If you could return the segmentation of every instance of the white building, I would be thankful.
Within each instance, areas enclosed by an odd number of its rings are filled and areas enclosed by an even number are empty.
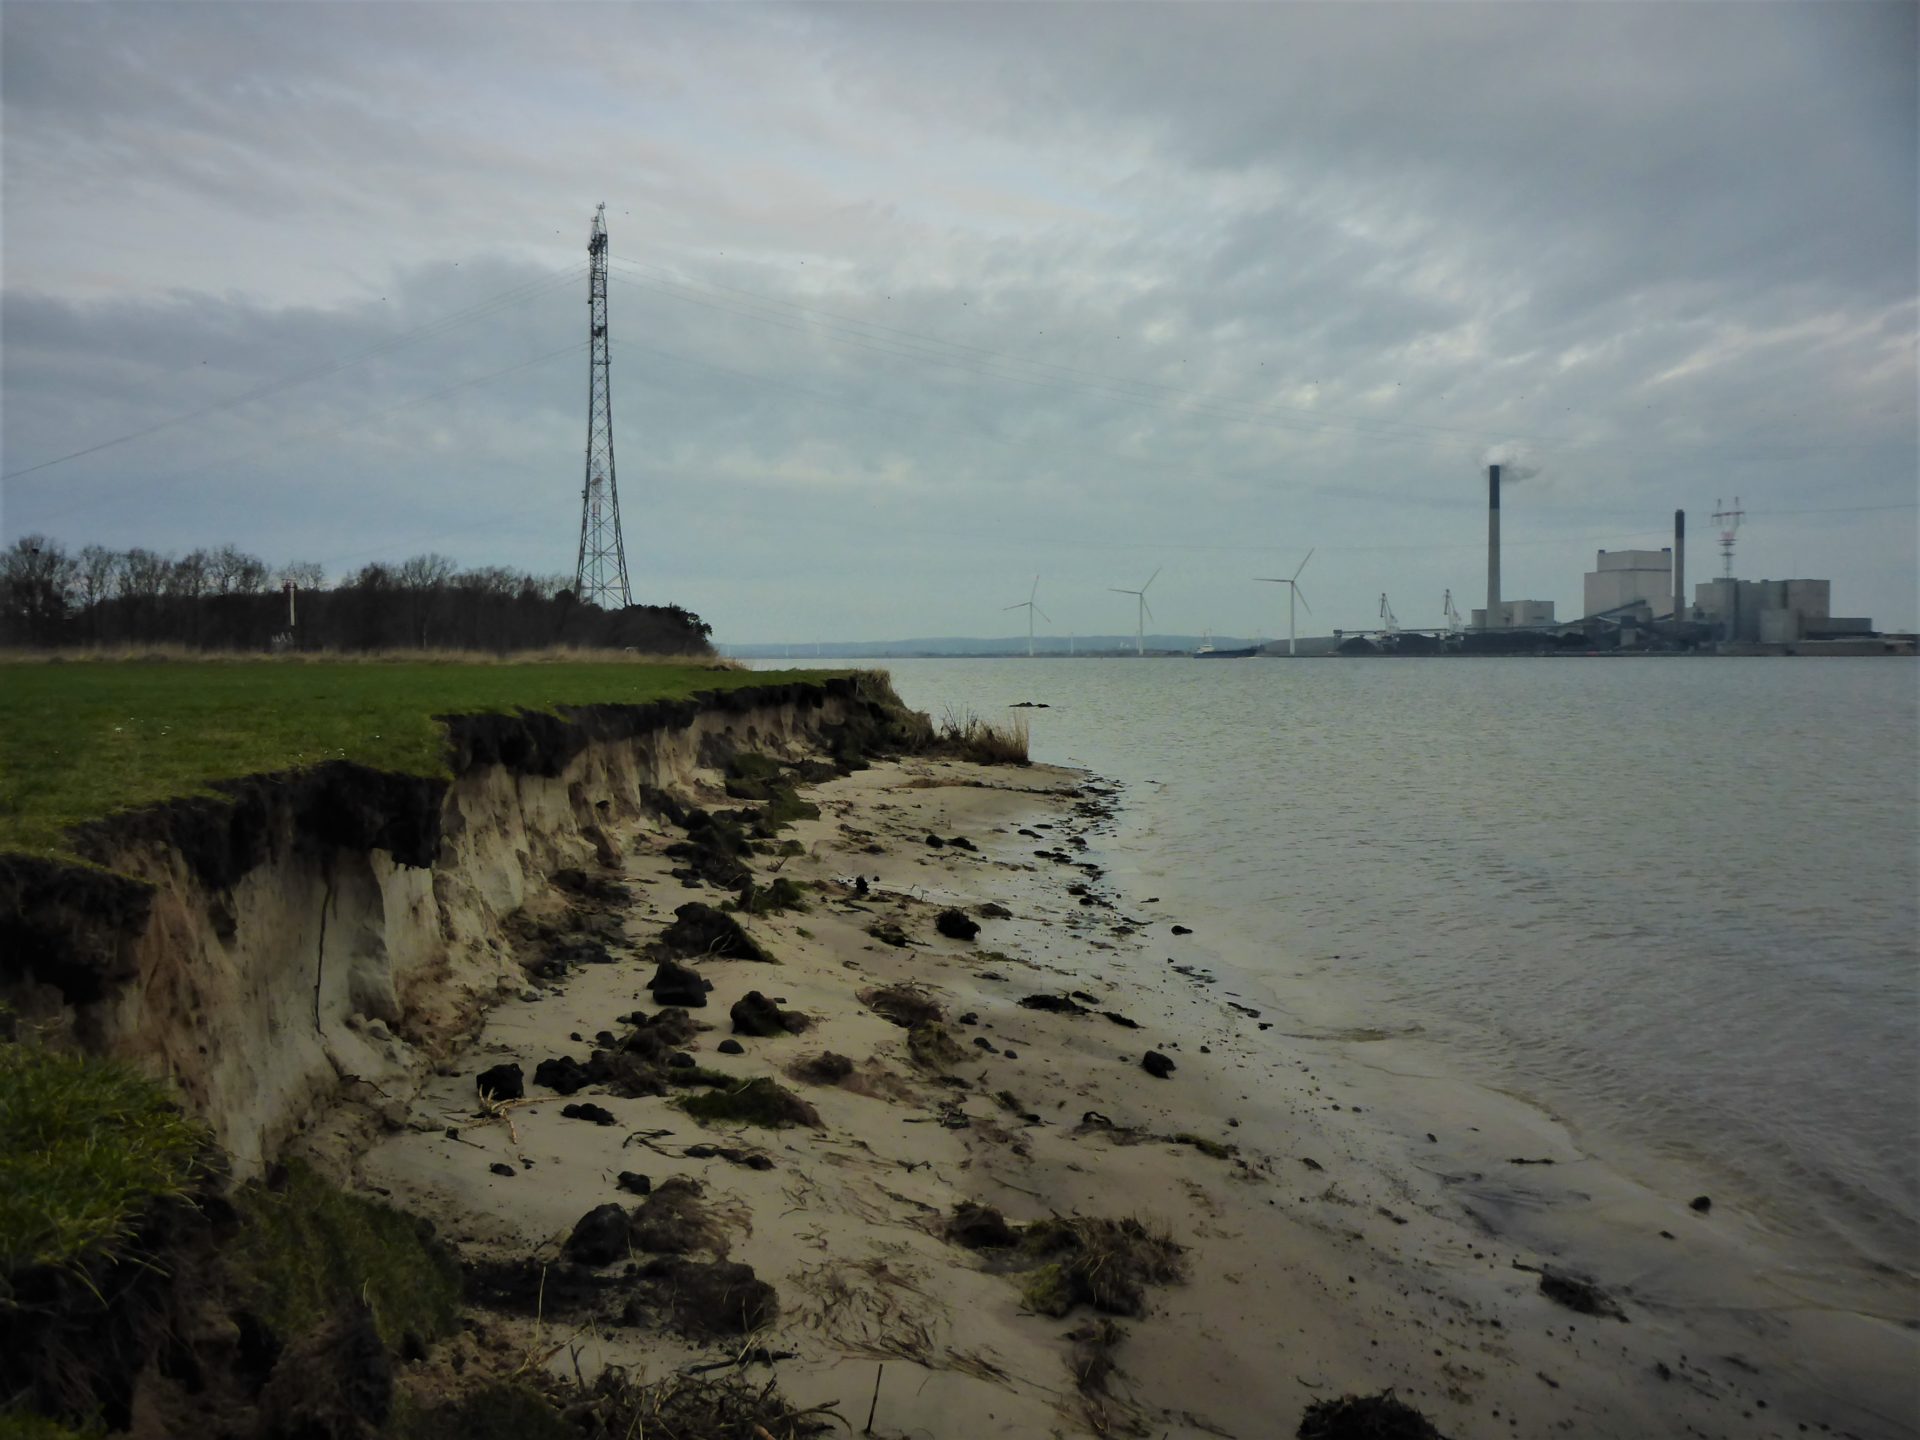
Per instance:
[[[1672,553],[1670,547],[1659,550],[1602,550],[1597,553],[1596,569],[1584,576],[1584,615],[1591,616],[1612,611],[1637,603],[1646,603],[1655,617],[1670,616],[1673,610]]]

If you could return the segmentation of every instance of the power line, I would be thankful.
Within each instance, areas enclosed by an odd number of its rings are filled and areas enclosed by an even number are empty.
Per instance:
[[[570,283],[585,267],[576,266],[565,272],[521,284],[380,342],[346,359],[254,387],[250,390],[71,452],[0,474],[0,481],[18,478],[134,441],[214,413],[227,410],[305,383],[328,377],[422,339],[432,338],[531,298],[543,291]]]
[[[291,441],[338,437],[349,424],[361,425],[505,375],[527,369],[563,355],[577,354],[586,348],[586,342],[576,342],[543,354],[406,399],[381,409],[360,413],[334,424],[288,435],[276,434],[229,454],[215,465],[229,464],[263,450],[284,448]],[[151,487],[207,477],[212,466],[204,464],[145,481]],[[43,521],[56,520],[88,512],[115,501],[113,497],[98,497],[39,518]]]

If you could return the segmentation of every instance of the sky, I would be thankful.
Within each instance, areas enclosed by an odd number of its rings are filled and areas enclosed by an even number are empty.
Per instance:
[[[1015,634],[1035,576],[1044,635],[1128,632],[1146,579],[1157,631],[1284,634],[1286,577],[1309,551],[1302,633],[1372,625],[1384,593],[1403,625],[1438,624],[1447,590],[1463,612],[1485,603],[1485,461],[1502,454],[1539,471],[1504,493],[1504,593],[1577,611],[1596,550],[1668,545],[1674,509],[1688,511],[1690,580],[1720,573],[1715,509],[1743,508],[1734,567],[1743,578],[1831,577],[1835,612],[1913,628],[1916,599],[1916,176],[1915,4],[1132,4],[1126,5],[6,4],[0,10],[0,535],[178,551],[225,543],[338,575],[424,551],[553,574],[574,569],[586,427],[586,241],[595,205],[607,205],[616,471],[635,601],[686,604],[731,642]]]

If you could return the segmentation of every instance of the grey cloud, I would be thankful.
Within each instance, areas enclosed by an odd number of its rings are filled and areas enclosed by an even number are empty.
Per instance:
[[[1593,546],[1658,533],[1672,508],[1740,490],[1754,509],[1913,499],[1913,77],[1892,61],[1913,17],[1904,7],[832,7],[7,7],[4,433],[8,469],[355,354],[496,293],[578,267],[591,203],[613,212],[616,427],[630,543],[640,572],[735,635],[969,631],[1003,622],[967,598],[998,574],[1047,573],[1058,629],[1113,628],[1100,586],[1165,559],[1170,624],[1230,628],[1263,603],[1237,576],[1314,542],[1326,558],[1315,610],[1359,624],[1383,589],[1470,589],[1478,543],[1476,466],[1488,443],[1522,436],[1549,465],[1508,516],[1513,579],[1571,601]],[[427,341],[8,486],[5,530],[178,546],[231,539],[284,559],[422,547],[551,571],[571,561],[585,358],[535,358],[582,340],[579,285],[569,281]],[[1818,568],[1840,580],[1836,604],[1912,619],[1911,513],[1819,527]],[[1787,564],[1792,521],[1755,518],[1754,565]],[[637,266],[662,265],[701,283],[692,300]]]

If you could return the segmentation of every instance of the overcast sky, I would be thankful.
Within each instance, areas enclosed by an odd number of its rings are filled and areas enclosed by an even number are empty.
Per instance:
[[[1034,574],[1053,634],[1125,631],[1147,575],[1159,630],[1284,631],[1284,589],[1253,584],[1318,549],[1302,580],[1316,632],[1368,624],[1385,590],[1404,624],[1436,624],[1447,587],[1464,610],[1484,602],[1484,459],[1513,445],[1541,472],[1506,493],[1506,593],[1577,610],[1595,549],[1666,545],[1675,507],[1689,511],[1691,578],[1716,574],[1715,499],[1743,497],[1740,575],[1832,577],[1835,610],[1909,628],[1916,617],[1916,12],[1912,4],[992,5],[8,4],[4,8],[4,541],[26,534],[177,550],[231,541],[275,561],[320,560],[332,575],[423,550],[554,573],[573,569],[585,431],[586,236],[595,203],[609,207],[615,446],[635,599],[688,604],[732,641],[1012,633]]]

